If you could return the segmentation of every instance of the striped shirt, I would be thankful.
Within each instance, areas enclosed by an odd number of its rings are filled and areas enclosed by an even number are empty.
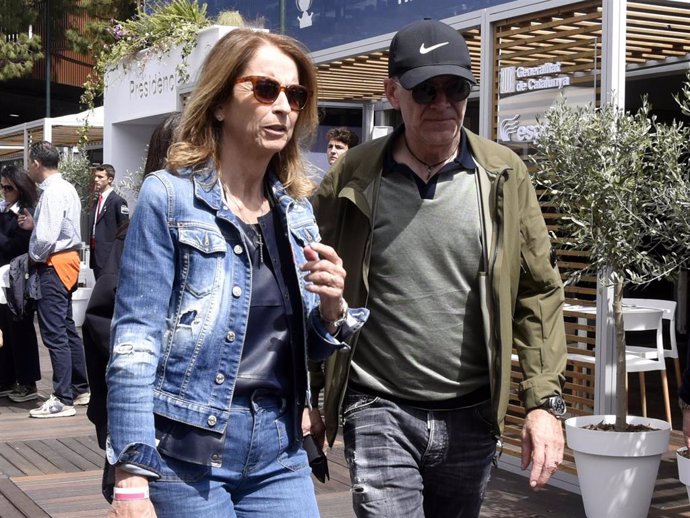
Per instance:
[[[52,254],[69,250],[78,250],[82,247],[80,226],[81,216],[81,203],[74,186],[62,178],[62,174],[54,173],[41,183],[39,187],[42,191],[34,216],[34,228],[30,239],[29,250],[30,258],[35,262],[45,263]]]

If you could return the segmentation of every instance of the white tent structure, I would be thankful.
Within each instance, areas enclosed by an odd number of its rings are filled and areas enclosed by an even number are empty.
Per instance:
[[[88,125],[87,133],[88,139],[87,149],[102,148],[103,142],[104,107],[99,107],[91,110],[59,117],[45,118],[2,129],[0,129],[0,163],[11,161],[22,161],[25,167],[28,162],[28,149],[33,142],[45,140],[50,141],[58,147],[74,147],[79,143],[80,131],[87,121]]]

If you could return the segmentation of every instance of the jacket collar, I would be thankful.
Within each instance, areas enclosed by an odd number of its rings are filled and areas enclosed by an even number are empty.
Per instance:
[[[186,168],[180,172],[180,176],[191,176],[194,186],[194,193],[196,198],[205,204],[214,211],[218,212],[223,209],[223,196],[221,191],[221,187],[216,170],[209,162],[203,166],[195,169]],[[287,192],[285,188],[273,172],[269,168],[266,180],[269,192],[272,198],[271,204],[278,203],[284,212],[287,210],[288,205],[294,201]]]

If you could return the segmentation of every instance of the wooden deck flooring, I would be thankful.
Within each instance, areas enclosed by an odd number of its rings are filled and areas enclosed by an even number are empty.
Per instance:
[[[98,447],[93,428],[85,416],[85,408],[78,408],[75,417],[41,420],[28,418],[28,410],[38,405],[37,401],[14,404],[6,398],[0,398],[0,518],[104,518],[108,507],[100,492],[101,472],[103,453]],[[537,493],[528,490],[526,478],[501,470],[493,472],[481,518],[584,518],[584,513],[580,496],[552,487]],[[690,508],[685,488],[677,480],[674,451],[681,443],[681,433],[674,432],[670,449],[663,459],[649,516],[653,518],[690,517]],[[349,477],[343,456],[342,445],[339,441],[329,453],[329,466],[332,478],[326,485],[315,481],[317,497],[322,518],[352,518],[349,488]],[[49,397],[51,377],[50,364],[46,350],[42,346],[41,357],[43,378],[39,385],[41,400]]]

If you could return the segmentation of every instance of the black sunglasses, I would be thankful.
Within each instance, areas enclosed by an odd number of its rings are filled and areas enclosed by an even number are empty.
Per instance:
[[[440,88],[430,79],[423,82],[414,87],[410,90],[413,98],[416,103],[424,105],[433,103],[437,96],[439,89],[442,89],[447,100],[451,102],[458,102],[467,99],[471,91],[471,84],[464,79],[456,78],[448,81]]]
[[[2,190],[6,192],[11,192],[15,190],[15,187],[11,185],[1,185]]]
[[[236,80],[235,84],[251,82],[255,99],[261,103],[266,104],[273,104],[279,96],[281,92],[285,92],[290,108],[295,111],[301,111],[306,105],[310,96],[310,92],[306,87],[297,84],[293,85],[282,85],[277,81],[271,78],[263,76],[245,76]]]

